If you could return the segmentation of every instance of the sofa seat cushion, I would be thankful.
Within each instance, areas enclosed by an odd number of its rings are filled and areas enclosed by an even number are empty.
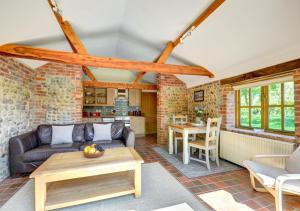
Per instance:
[[[42,145],[38,147],[24,153],[23,156],[23,161],[26,162],[44,161],[49,158],[52,154],[56,153],[69,152],[79,151],[79,147],[83,144],[79,142],[75,142],[71,144],[47,145]]]
[[[252,161],[247,160],[243,162],[245,163],[244,164],[248,170],[252,171],[258,177],[260,181],[264,186],[271,187],[275,187],[275,181],[277,177],[284,174],[288,174],[288,172],[286,170],[279,168],[274,167],[264,164]]]
[[[100,141],[100,142],[95,141],[91,141],[87,142],[80,147],[80,150],[83,150],[86,146],[94,144],[98,144],[104,149],[114,148],[121,147],[125,147],[125,144],[120,140],[113,140],[109,143],[104,143]]]

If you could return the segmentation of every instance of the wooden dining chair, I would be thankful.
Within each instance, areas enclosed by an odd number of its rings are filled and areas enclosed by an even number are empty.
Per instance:
[[[188,123],[188,116],[186,115],[173,115],[173,124],[178,125],[183,125]],[[176,133],[175,131],[174,138],[174,150],[176,155],[178,151],[177,149],[178,149],[177,145],[178,147],[178,141],[183,141],[183,135],[179,133]],[[189,140],[195,140],[195,136],[191,136],[193,137],[189,137]]]
[[[219,118],[208,118],[207,122],[205,140],[198,140],[189,142],[189,159],[204,163],[207,165],[208,170],[210,170],[210,166],[209,153],[211,150],[211,156],[215,158],[217,166],[219,166],[219,140],[220,130],[222,118],[221,117]],[[190,156],[190,150],[194,148],[199,149],[199,160],[198,158],[194,158]],[[205,160],[200,159],[202,156],[202,151],[205,151]]]

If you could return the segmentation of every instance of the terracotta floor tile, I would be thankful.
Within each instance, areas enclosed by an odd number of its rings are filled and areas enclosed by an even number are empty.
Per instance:
[[[248,206],[253,209],[255,209],[264,208],[258,204],[258,203],[253,200],[249,200],[242,203]]]
[[[190,191],[195,195],[200,202],[202,200],[198,196],[199,194],[211,192],[219,190],[224,190],[232,194],[235,200],[241,203],[243,203],[252,208],[259,211],[275,211],[274,202],[274,198],[268,193],[261,193],[253,190],[250,183],[248,171],[245,169],[199,177],[190,179],[186,177],[170,163],[153,150],[153,146],[157,146],[155,136],[148,136],[145,138],[137,138],[136,145],[136,149],[142,157],[146,163],[159,162],[166,169],[181,183]],[[0,207],[18,190],[28,181],[28,175],[18,175],[12,178],[8,178],[1,182],[0,183]],[[300,210],[300,197],[285,196],[286,210],[291,210],[293,211]]]

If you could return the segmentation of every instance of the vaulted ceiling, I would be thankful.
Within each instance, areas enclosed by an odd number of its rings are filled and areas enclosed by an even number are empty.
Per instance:
[[[300,5],[300,0],[227,0],[212,14],[181,44],[176,47],[167,62],[171,64],[200,65],[205,67],[215,74],[215,79],[197,76],[176,75],[190,87],[211,81],[225,78],[294,59],[300,58],[300,15],[299,11]],[[175,39],[197,16],[211,4],[213,0],[83,0],[56,0],[57,4],[62,12],[62,17],[70,22],[90,54],[94,55],[123,58],[125,59],[151,61],[158,57],[168,41]],[[16,43],[58,50],[72,51],[46,0],[0,0],[0,44]],[[99,81],[122,82],[130,82],[134,80],[137,72],[90,68]],[[144,82],[155,83],[155,73],[147,73],[143,79]],[[30,60],[22,60],[27,64],[34,68],[44,63],[38,61]]]

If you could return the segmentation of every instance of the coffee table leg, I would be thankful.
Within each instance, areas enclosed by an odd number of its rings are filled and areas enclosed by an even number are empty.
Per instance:
[[[37,177],[35,177],[35,211],[43,211],[45,210],[46,194],[46,184],[41,178]]]
[[[138,164],[135,170],[134,178],[135,192],[135,198],[139,198],[141,195],[141,164]]]

